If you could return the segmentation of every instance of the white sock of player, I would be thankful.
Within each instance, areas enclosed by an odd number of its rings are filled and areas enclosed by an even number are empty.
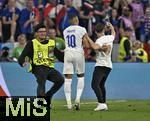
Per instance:
[[[84,77],[78,77],[77,91],[76,100],[75,101],[76,103],[80,103],[80,99],[83,91],[84,85]]]
[[[71,109],[72,105],[71,100],[71,87],[72,79],[67,79],[65,78],[64,86],[65,98],[66,96],[67,105],[68,109]]]

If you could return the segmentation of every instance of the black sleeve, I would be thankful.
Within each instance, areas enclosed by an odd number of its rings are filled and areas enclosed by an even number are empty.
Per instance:
[[[27,56],[31,59],[33,59],[33,45],[32,41],[29,41],[26,45],[24,49],[18,59],[18,62],[20,66],[23,66],[23,64],[25,61],[25,57],[27,57]]]
[[[142,51],[140,51],[139,56],[143,56],[144,54],[144,52]]]
[[[62,52],[55,47],[54,52],[54,54],[59,61],[64,62],[64,52]]]
[[[127,56],[128,56],[132,55],[130,53],[131,47],[130,46],[130,42],[127,40],[124,41],[124,46]]]

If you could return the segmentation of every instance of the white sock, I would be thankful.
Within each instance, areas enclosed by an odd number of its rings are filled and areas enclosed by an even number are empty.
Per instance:
[[[80,101],[81,96],[84,88],[84,77],[78,77],[77,91],[76,98],[75,102],[79,103]]]
[[[65,78],[64,86],[64,90],[67,103],[68,108],[71,108],[72,104],[71,103],[71,87],[72,79],[67,79]]]

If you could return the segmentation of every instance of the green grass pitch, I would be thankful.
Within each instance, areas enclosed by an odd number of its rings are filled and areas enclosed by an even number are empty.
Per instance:
[[[109,109],[108,111],[99,111],[95,112],[94,109],[97,105],[96,101],[94,100],[83,100],[81,104],[81,108],[80,111],[72,110],[73,111],[68,111],[64,100],[53,100],[52,102],[53,106],[51,112],[51,121],[150,121],[150,100],[109,100],[107,101]]]

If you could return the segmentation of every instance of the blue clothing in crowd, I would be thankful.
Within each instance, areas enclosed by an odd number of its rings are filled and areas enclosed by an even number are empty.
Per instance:
[[[67,28],[70,24],[69,23],[69,16],[67,15],[72,14],[74,14],[78,16],[79,18],[79,13],[78,12],[74,7],[70,7],[70,10],[69,8],[65,15],[62,19],[60,26],[61,30],[63,30]]]
[[[31,12],[26,8],[21,11],[21,12],[19,21],[21,33],[28,34],[26,33],[31,33],[31,24],[30,24],[26,27],[24,27],[25,22],[30,19],[30,14]]]
[[[8,8],[6,8],[3,10],[2,17],[6,17],[6,21],[12,20],[12,18],[13,12],[9,10],[11,9]],[[19,17],[20,13],[20,10],[17,8],[15,8],[15,15],[16,13]],[[17,22],[18,22],[18,21],[17,20]]]

